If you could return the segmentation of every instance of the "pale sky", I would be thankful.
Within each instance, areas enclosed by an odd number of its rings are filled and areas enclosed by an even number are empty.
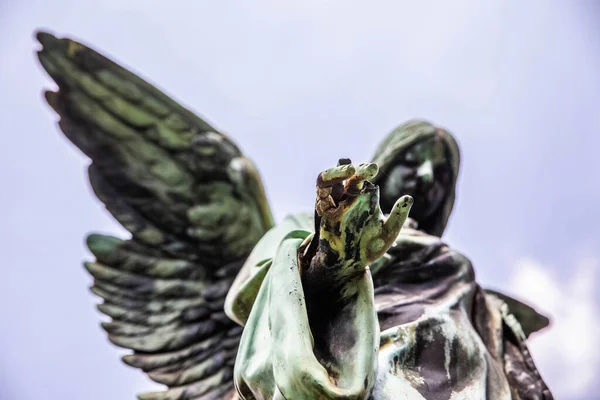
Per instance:
[[[531,348],[542,374],[558,399],[599,399],[600,349],[600,249],[600,157],[600,5],[593,1],[511,0],[391,1],[306,0],[292,3],[273,0],[237,1],[83,1],[0,0],[0,130],[4,142],[0,149],[1,208],[6,227],[0,234],[3,263],[0,285],[0,400],[70,399],[133,399],[136,393],[157,388],[143,374],[120,363],[121,351],[109,343],[99,325],[101,317],[93,305],[99,301],[87,290],[92,281],[80,264],[89,257],[82,240],[88,231],[125,234],[92,195],[85,174],[86,159],[56,130],[55,117],[41,99],[42,88],[54,87],[34,58],[33,30],[41,28],[80,39],[142,75],[231,135],[260,168],[276,216],[312,209],[316,174],[345,156],[357,161],[369,161],[377,144],[395,126],[411,118],[425,118],[452,131],[461,145],[463,160],[456,207],[445,240],[472,259],[480,282],[525,299],[553,317],[554,327],[532,338]]]

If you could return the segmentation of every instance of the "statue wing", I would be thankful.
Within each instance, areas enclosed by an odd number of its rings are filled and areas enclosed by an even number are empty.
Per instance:
[[[90,235],[86,243],[97,260],[84,264],[95,280],[91,290],[104,300],[97,308],[113,320],[102,325],[112,343],[134,351],[122,359],[128,364],[146,371],[152,380],[169,386],[166,391],[141,395],[140,399],[218,399],[233,388],[232,372],[241,331],[224,313],[223,304],[227,291],[249,252],[273,223],[261,180],[254,166],[228,137],[145,81],[91,49],[75,41],[40,32],[36,35],[43,48],[38,53],[41,64],[58,85],[58,92],[46,91],[46,100],[60,117],[59,127],[68,139],[92,160],[88,171],[93,191],[107,209],[132,235],[126,240],[100,235]]]

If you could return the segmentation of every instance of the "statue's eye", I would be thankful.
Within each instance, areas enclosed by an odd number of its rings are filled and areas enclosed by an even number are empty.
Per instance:
[[[410,151],[404,154],[404,160],[407,164],[411,165],[415,165],[417,161],[417,157],[414,152]]]

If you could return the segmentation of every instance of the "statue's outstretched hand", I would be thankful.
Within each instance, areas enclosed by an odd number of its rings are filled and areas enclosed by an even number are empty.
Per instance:
[[[366,266],[383,255],[395,241],[408,215],[413,202],[413,198],[407,195],[397,200],[388,217],[383,216],[379,203],[379,188],[370,182],[378,173],[378,166],[373,163],[353,165],[346,159],[342,159],[337,167],[328,169],[320,173],[317,179],[316,219],[318,224],[318,231],[303,255],[305,273],[321,280],[336,282],[342,284],[349,278],[362,272]]]

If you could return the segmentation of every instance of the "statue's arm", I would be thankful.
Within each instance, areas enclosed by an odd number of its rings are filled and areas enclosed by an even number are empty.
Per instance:
[[[307,310],[308,299],[303,291],[297,255],[302,239],[289,238],[283,241],[264,281],[244,330],[236,363],[234,380],[238,389],[245,398],[295,398],[336,399],[340,398],[355,399],[367,398],[375,379],[376,361],[379,333],[373,301],[373,287],[368,270],[364,270],[363,275],[355,279],[347,287],[355,292],[354,301],[348,303],[338,311],[329,315],[331,319],[327,323],[329,329],[317,329]]]
[[[371,275],[367,265],[382,255],[393,242],[407,216],[412,200],[408,196],[399,200],[390,216],[385,220],[379,208],[377,189],[366,181],[378,172],[375,165],[352,166],[335,167],[320,174],[317,184],[316,225],[318,229],[314,235],[301,237],[288,236],[278,246],[274,258],[266,264],[268,268],[257,292],[248,279],[239,292],[256,293],[246,323],[235,368],[236,387],[242,396],[248,398],[337,398],[360,399],[367,398],[375,382],[379,341],[379,330],[375,308]]]

